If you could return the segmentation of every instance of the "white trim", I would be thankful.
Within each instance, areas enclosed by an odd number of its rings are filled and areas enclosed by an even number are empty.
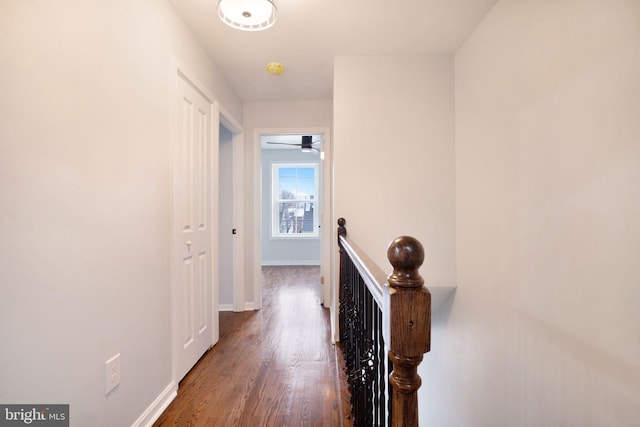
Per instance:
[[[282,261],[276,260],[263,260],[261,263],[262,266],[321,266],[320,260],[295,260],[297,261],[287,260]]]
[[[216,273],[219,269],[219,248],[217,242],[220,235],[219,224],[219,212],[218,207],[220,198],[219,185],[219,146],[220,148],[219,130],[220,104],[216,100],[213,105],[212,118],[211,122],[212,142],[210,162],[211,162],[211,186],[210,209],[211,213],[210,217],[212,234],[212,246],[211,250],[212,256],[211,264],[212,268],[211,277],[212,284],[211,288],[212,326],[212,346],[218,342],[219,338],[219,315],[217,309],[219,298],[219,279]]]
[[[298,233],[298,235],[292,234],[293,235],[271,236],[270,235],[269,240],[275,240],[273,241],[282,240],[286,241],[297,240],[320,240],[320,236],[319,234],[313,235],[302,235],[302,233]]]
[[[187,81],[207,99],[212,104],[216,102],[216,99],[206,86],[190,71],[180,62],[174,57],[174,62],[173,75],[180,77]]]
[[[168,385],[152,403],[140,416],[132,425],[132,427],[151,427],[154,423],[162,414],[177,395],[178,386],[173,380]]]
[[[243,129],[242,125],[229,113],[227,109],[220,105],[220,123],[233,133],[242,133]]]
[[[218,308],[220,312],[233,312],[234,310],[234,305],[232,304],[220,304]]]

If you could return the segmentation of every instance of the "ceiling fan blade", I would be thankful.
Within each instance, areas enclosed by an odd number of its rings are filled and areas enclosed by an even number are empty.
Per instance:
[[[316,141],[312,141],[312,136],[302,136],[301,138],[302,140],[300,144],[295,143],[281,142],[270,141],[266,141],[267,144],[284,145],[300,147],[303,152],[311,152],[314,150],[319,153],[322,151],[314,146],[314,145],[322,141],[322,139]]]
[[[268,141],[265,143],[270,144],[284,145],[295,146],[302,146],[302,144],[291,143],[279,142],[272,142]]]

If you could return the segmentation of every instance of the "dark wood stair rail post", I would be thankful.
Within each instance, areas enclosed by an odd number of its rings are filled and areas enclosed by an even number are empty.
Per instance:
[[[393,371],[390,376],[390,382],[393,388],[392,399],[392,427],[418,427],[418,406],[417,391],[421,384],[421,378],[416,371],[423,358],[423,354],[430,351],[431,295],[418,271],[424,260],[424,249],[418,240],[412,237],[402,236],[392,241],[388,248],[387,256],[394,269],[388,280],[390,296],[390,346],[389,357],[393,365]]]
[[[392,274],[387,277],[385,284],[383,277],[377,283],[385,287],[388,298],[381,308],[389,329],[388,357],[394,368],[389,376],[391,402],[390,423],[391,427],[418,427],[418,405],[417,392],[422,383],[417,371],[424,354],[430,350],[431,310],[431,295],[418,271],[424,260],[424,249],[420,242],[412,237],[402,236],[393,240],[388,247],[387,256],[393,268]],[[381,273],[380,269],[374,264],[368,264],[368,257],[354,249],[355,245],[348,241],[345,218],[339,218],[338,239],[340,253],[339,292],[340,310],[339,325],[341,338],[345,327],[349,329],[345,323],[348,308],[348,298],[343,300],[343,285],[349,281],[346,272],[346,257],[351,257],[346,253],[343,243],[356,251],[362,265],[362,258],[367,258],[364,264],[371,265]],[[371,274],[378,277],[377,272]]]

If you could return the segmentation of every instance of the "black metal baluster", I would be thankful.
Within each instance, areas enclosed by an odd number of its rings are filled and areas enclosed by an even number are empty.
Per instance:
[[[363,355],[363,372],[364,400],[365,404],[364,413],[364,418],[367,425],[373,425],[373,404],[372,400],[373,396],[371,376],[372,372],[371,367],[373,360],[373,341],[371,337],[373,330],[372,314],[373,298],[369,290],[365,287],[366,293],[365,293],[363,303],[365,307],[364,319],[365,323],[365,329],[363,332],[363,336],[365,339],[365,351]]]
[[[387,376],[386,363],[385,365],[386,355],[384,337],[382,312],[378,306],[378,314],[377,312],[379,326],[378,331],[378,338],[379,342],[378,351],[378,372],[379,392],[380,400],[377,405],[380,411],[379,420],[379,426],[386,426],[387,424],[385,417],[386,409],[385,404],[386,400],[385,391],[386,393]]]
[[[378,405],[379,401],[378,388],[378,371],[377,366],[378,330],[379,326],[377,320],[377,305],[374,298],[372,299],[371,312],[372,326],[371,337],[372,341],[371,352],[372,357],[371,362],[371,376],[370,380],[372,393],[372,425],[376,426],[379,425],[378,414]]]

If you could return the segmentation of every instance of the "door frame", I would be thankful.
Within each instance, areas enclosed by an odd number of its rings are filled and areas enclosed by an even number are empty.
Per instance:
[[[331,129],[327,127],[294,127],[290,128],[260,128],[254,130],[253,139],[253,207],[253,228],[258,231],[254,234],[257,238],[253,245],[254,310],[260,309],[262,305],[261,266],[261,251],[262,231],[261,176],[261,137],[265,135],[308,134],[319,134],[323,135],[324,160],[320,160],[323,178],[322,189],[323,205],[319,221],[321,227],[320,236],[320,262],[321,276],[324,282],[321,286],[321,296],[322,304],[327,308],[332,308],[332,292],[333,288],[331,245],[333,233],[331,224],[333,196],[332,189],[332,152]]]
[[[232,187],[232,209],[233,227],[236,231],[233,241],[233,265],[232,269],[233,273],[233,312],[247,311],[245,293],[245,240],[244,219],[245,215],[244,192],[245,185],[244,172],[244,132],[243,128],[224,107],[219,105],[219,122],[232,133],[233,180]],[[216,263],[220,254],[216,254]]]
[[[181,160],[177,142],[179,137],[178,120],[178,79],[182,79],[193,86],[206,98],[210,105],[210,113],[211,117],[209,161],[211,165],[210,184],[211,191],[208,221],[210,225],[211,239],[211,245],[209,249],[211,254],[212,272],[210,279],[210,299],[208,303],[211,309],[212,321],[211,328],[212,332],[211,347],[219,340],[218,301],[218,282],[216,274],[218,270],[218,251],[217,247],[218,221],[217,203],[219,198],[217,168],[218,164],[219,134],[219,103],[208,88],[184,65],[173,56],[171,63],[170,94],[170,174],[169,188],[170,192],[169,231],[170,235],[169,244],[170,294],[171,343],[172,361],[172,377],[176,390],[180,380],[178,370],[178,353],[181,346],[179,339],[178,304],[179,280],[179,250],[183,247],[183,242],[176,239],[176,203],[176,196],[174,188],[176,177],[176,164]]]

